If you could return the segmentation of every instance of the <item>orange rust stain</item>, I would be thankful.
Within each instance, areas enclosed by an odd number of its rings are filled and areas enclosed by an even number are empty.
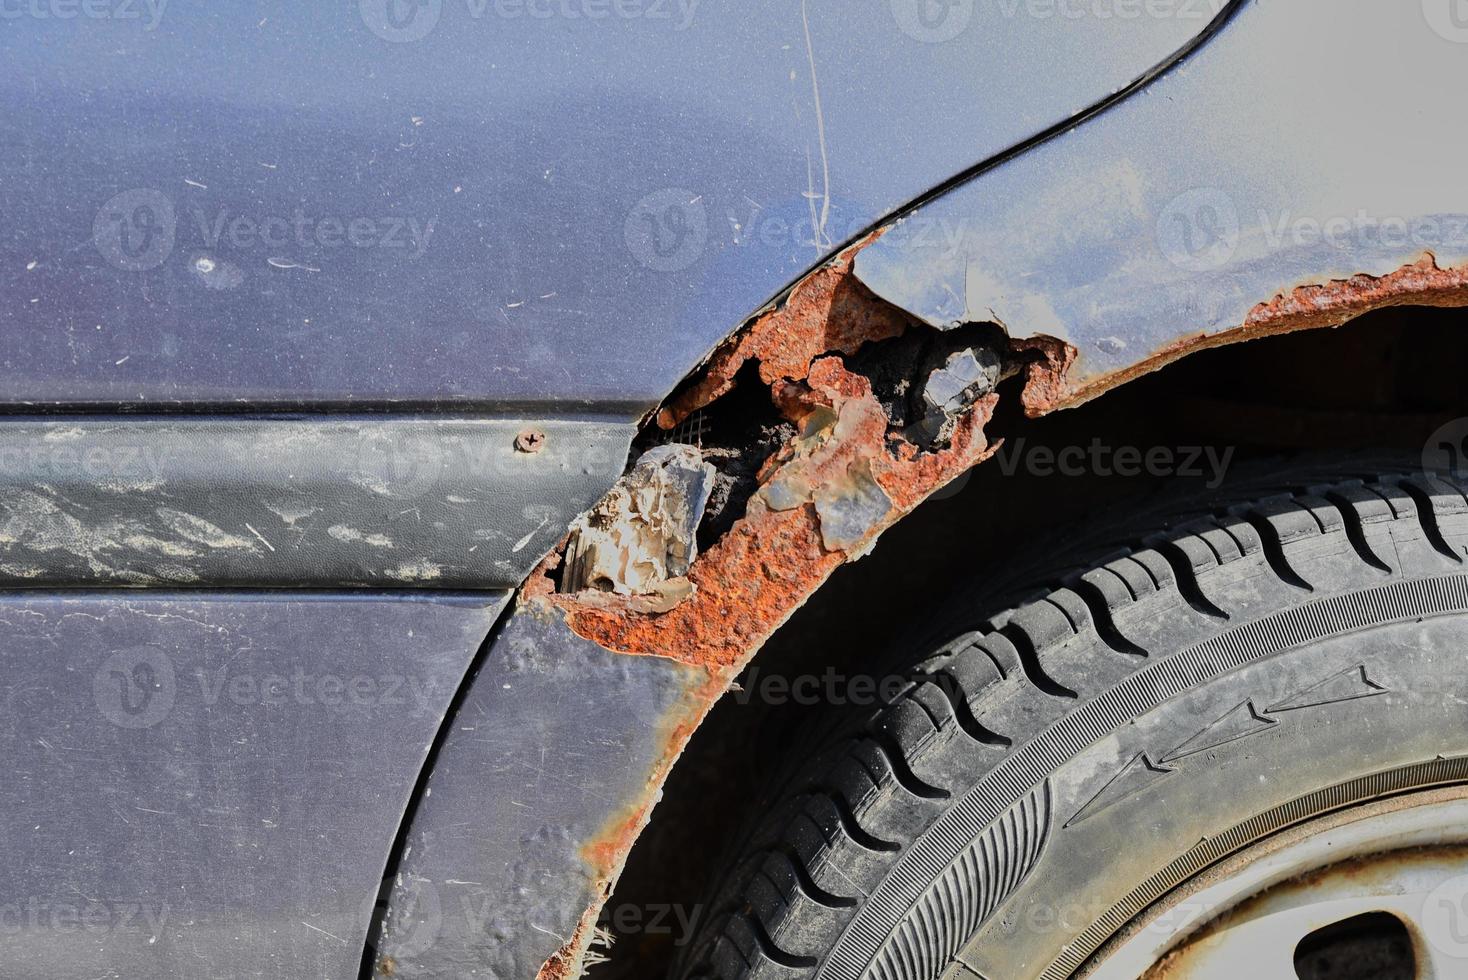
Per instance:
[[[525,602],[558,608],[573,631],[613,652],[664,657],[707,669],[708,679],[661,729],[662,752],[640,801],[615,815],[582,849],[603,898],[587,910],[570,942],[547,961],[536,980],[570,980],[595,926],[596,918],[637,837],[645,827],[666,776],[710,708],[764,642],[835,570],[930,494],[995,452],[983,433],[997,403],[997,394],[984,397],[958,420],[949,448],[929,453],[888,432],[888,421],[865,378],[847,370],[831,352],[853,353],[866,342],[899,336],[912,322],[903,313],[879,301],[850,275],[851,262],[863,241],[802,282],[780,308],[764,314],[712,356],[701,377],[658,414],[658,425],[669,428],[732,388],[734,375],[748,360],[756,360],[778,406],[793,422],[805,422],[823,408],[840,420],[843,437],[801,447],[795,439],[767,462],[760,479],[765,486],[797,464],[808,483],[840,479],[852,463],[865,462],[892,505],[856,548],[832,552],[823,546],[818,513],[812,503],[775,511],[758,493],[734,527],[697,559],[689,573],[696,594],[668,612],[653,614],[605,605],[580,605],[574,595],[557,595],[550,574],[560,563],[559,549],[546,559],[521,591]],[[1011,340],[1014,352],[1035,355],[1026,363],[1022,403],[1030,417],[1070,407],[1198,350],[1304,329],[1337,325],[1372,310],[1395,305],[1468,306],[1468,268],[1441,270],[1431,255],[1384,277],[1365,276],[1300,287],[1255,307],[1240,327],[1179,340],[1132,367],[1079,385],[1069,377],[1078,357],[1075,347],[1046,335]]]
[[[801,479],[813,486],[835,484],[853,464],[864,464],[892,503],[888,511],[849,552],[824,548],[818,513],[809,501],[784,510],[773,509],[759,493],[750,499],[745,516],[695,562],[688,576],[697,588],[693,596],[666,613],[650,614],[578,603],[574,595],[553,595],[544,583],[535,592],[561,609],[571,630],[611,651],[671,658],[685,663],[734,671],[852,554],[858,554],[885,529],[932,493],[993,453],[982,431],[998,399],[987,395],[959,420],[948,449],[927,453],[888,432],[889,422],[867,379],[846,369],[838,356],[816,359],[803,382],[783,381],[774,386],[776,401],[793,421],[801,422],[821,408],[835,413],[840,438],[830,437],[801,453],[795,439],[778,454],[764,485],[799,465]]]
[[[597,920],[630,854],[633,845],[648,823],[668,774],[713,705],[727,688],[734,675],[711,670],[704,681],[691,691],[687,699],[674,707],[658,729],[662,749],[639,799],[610,816],[600,831],[583,844],[580,850],[582,860],[591,871],[598,897],[583,914],[570,940],[550,957],[537,973],[536,980],[574,980],[579,974],[579,959],[589,947]]]
[[[1076,383],[1066,379],[1075,358],[1062,364],[1047,359],[1047,366],[1031,377],[1034,387],[1027,384],[1023,398],[1026,413],[1032,417],[1075,406],[1195,352],[1249,340],[1303,330],[1338,326],[1374,310],[1397,306],[1468,307],[1468,267],[1439,269],[1434,255],[1429,254],[1383,277],[1360,274],[1347,279],[1300,286],[1255,306],[1240,326],[1179,339],[1126,369]],[[1052,338],[1033,338],[1055,344]]]
[[[877,236],[872,236],[853,245],[799,283],[780,306],[762,314],[713,353],[694,384],[676,395],[657,415],[657,424],[670,430],[695,411],[732,389],[736,374],[747,361],[758,361],[760,379],[768,385],[782,379],[803,380],[814,358],[833,352],[852,354],[869,342],[898,337],[913,323],[909,315],[880,301],[850,273],[856,254]]]
[[[1024,365],[1025,378],[1021,393],[1021,402],[1028,416],[1034,417],[1044,414],[1066,398],[1069,374],[1079,354],[1075,347],[1058,339],[1042,335],[1027,338],[1011,338],[1010,345],[1015,352],[1039,355]]]

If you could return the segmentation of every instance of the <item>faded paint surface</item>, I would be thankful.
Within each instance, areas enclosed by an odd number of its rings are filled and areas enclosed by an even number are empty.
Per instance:
[[[702,672],[690,701],[661,716],[644,790],[580,842],[588,878],[612,881],[665,776],[705,712],[769,635],[843,563],[864,553],[880,533],[932,492],[996,449],[984,432],[1001,396],[986,394],[956,420],[951,446],[926,449],[907,440],[850,356],[925,327],[948,332],[976,323],[998,324],[1010,338],[996,354],[1024,379],[1017,397],[1031,417],[1076,404],[1194,351],[1289,331],[1334,326],[1382,305],[1468,305],[1468,232],[1431,241],[1364,235],[1343,242],[1302,233],[1359,213],[1421,227],[1468,228],[1468,194],[1455,155],[1440,152],[1441,127],[1421,125],[1423,93],[1461,91],[1462,51],[1432,33],[1408,5],[1369,5],[1342,19],[1327,0],[1248,6],[1210,43],[1132,97],[932,201],[818,270],[719,349],[654,418],[669,430],[700,408],[713,413],[751,362],[780,415],[799,429],[764,464],[744,513],[689,569],[692,595],[656,614],[624,598],[556,593],[557,555],[547,560],[522,590],[522,615],[554,616],[566,642]],[[577,976],[605,889],[600,889],[561,949],[540,970],[540,980]],[[1412,54],[1413,74],[1374,68],[1387,41]],[[1281,65],[1289,67],[1290,96],[1279,94]],[[1370,139],[1361,138],[1360,119],[1374,121]]]
[[[309,416],[294,418],[161,417],[132,419],[0,419],[0,585],[75,587],[116,586],[513,588],[561,538],[569,521],[600,497],[622,472],[634,426],[607,422],[548,421],[539,427],[540,449],[530,454],[514,446],[524,423],[508,420]]]
[[[5,975],[33,980],[73,980],[78,977],[355,977],[386,862],[435,733],[509,594],[456,595],[304,593],[263,600],[257,593],[110,590],[56,595],[19,591],[0,598],[0,697],[10,709],[0,735],[6,766],[6,804],[0,819],[9,858],[0,874],[12,907],[0,943]]]
[[[671,763],[718,692],[709,671],[656,657],[629,657],[612,653],[571,633],[558,616],[521,604],[507,619],[454,714],[403,844],[373,959],[378,975],[398,978],[480,977],[531,978],[559,947],[575,951],[562,959],[580,961],[600,908],[657,799]]]
[[[1468,185],[1439,121],[1462,115],[1452,96],[1464,86],[1463,47],[1436,31],[1417,3],[1353,5],[1348,17],[1330,0],[1245,5],[1214,38],[1132,97],[910,212],[857,256],[853,272],[878,296],[940,330],[986,320],[1004,325],[1014,339],[1051,337],[1073,348],[1072,363],[1026,399],[1031,414],[1075,404],[1192,350],[1290,330],[1334,324],[1384,304],[1458,302],[1468,261]]]

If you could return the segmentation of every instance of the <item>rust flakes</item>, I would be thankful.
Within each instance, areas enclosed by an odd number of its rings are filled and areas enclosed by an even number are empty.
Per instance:
[[[879,300],[851,273],[856,254],[879,236],[874,235],[854,244],[795,286],[781,305],[759,315],[712,354],[694,383],[677,394],[657,415],[657,425],[666,431],[674,428],[695,411],[731,390],[740,368],[748,361],[758,361],[760,379],[769,386],[782,379],[801,380],[817,357],[834,352],[853,354],[866,343],[898,337],[911,325],[911,318],[899,309]]]
[[[798,285],[782,308],[763,315],[712,357],[706,369],[656,420],[667,429],[729,389],[742,364],[755,359],[777,409],[798,431],[762,465],[757,491],[734,526],[697,557],[685,575],[692,589],[671,608],[648,609],[644,597],[602,592],[558,593],[552,574],[562,565],[562,548],[552,553],[522,589],[521,599],[530,609],[557,610],[572,631],[612,652],[663,657],[703,669],[707,679],[658,727],[659,756],[639,801],[614,815],[582,847],[582,858],[593,876],[599,898],[584,913],[571,939],[544,964],[536,980],[570,980],[581,975],[600,912],[635,842],[649,820],[665,778],[710,709],[769,636],[843,563],[866,551],[883,531],[937,490],[996,451],[983,434],[999,397],[985,394],[955,419],[946,447],[926,452],[897,434],[867,378],[850,370],[831,352],[852,353],[869,342],[901,335],[911,322],[905,314],[876,300],[849,272],[858,245]]]
[[[1043,335],[1036,335],[1028,338],[1011,338],[1010,345],[1018,353],[1029,355],[1024,366],[1025,377],[1020,397],[1026,414],[1031,417],[1043,415],[1063,402],[1067,394],[1068,376],[1077,359],[1078,352],[1075,347],[1059,339]]]
[[[1026,413],[1032,417],[1075,406],[1195,352],[1245,341],[1303,330],[1338,326],[1372,311],[1395,306],[1468,307],[1468,266],[1440,269],[1433,253],[1425,253],[1420,259],[1384,276],[1359,274],[1349,278],[1299,286],[1256,305],[1239,326],[1177,340],[1128,368],[1076,383],[1067,378],[1075,359],[1073,350],[1068,358],[1057,358],[1046,353],[1030,377],[1023,396]],[[1061,342],[1038,336],[1029,341],[1015,340],[1016,346],[1034,341],[1052,346]]]
[[[926,453],[889,431],[889,421],[866,378],[848,370],[837,356],[814,360],[804,381],[779,381],[772,392],[783,413],[802,430],[764,466],[761,491],[751,498],[745,515],[695,562],[687,575],[695,587],[689,599],[658,615],[640,612],[609,597],[589,606],[574,595],[555,595],[541,585],[540,598],[561,608],[572,631],[612,651],[662,657],[726,671],[737,670],[839,565],[868,548],[880,533],[931,493],[993,453],[982,431],[998,400],[987,394],[959,419],[947,449]]]
[[[766,463],[744,515],[694,562],[686,575],[694,589],[669,609],[652,611],[632,597],[606,593],[558,594],[551,575],[563,559],[553,552],[521,591],[530,608],[557,609],[573,632],[614,652],[663,657],[707,670],[707,680],[660,728],[662,751],[640,802],[615,816],[582,849],[604,901],[657,800],[664,779],[710,708],[769,636],[844,562],[865,552],[882,532],[935,491],[998,450],[983,434],[999,399],[987,393],[957,418],[948,447],[927,452],[895,433],[867,378],[846,368],[836,353],[852,354],[867,343],[901,336],[912,323],[907,314],[880,301],[851,275],[852,260],[865,242],[853,246],[796,286],[783,305],[759,316],[711,356],[703,371],[656,416],[658,427],[669,429],[731,389],[740,367],[753,360],[781,413],[799,429]],[[1176,342],[1130,368],[1078,384],[1072,377],[1078,351],[1059,339],[1041,335],[1009,340],[1026,376],[1020,399],[1030,417],[1073,406],[1196,351],[1260,337],[1343,323],[1371,310],[1394,305],[1468,306],[1468,268],[1441,270],[1429,255],[1397,272],[1297,287],[1255,307],[1241,326]],[[545,964],[536,980],[570,980],[580,974],[602,901],[585,913],[571,941]]]
[[[536,980],[576,980],[584,974],[587,953],[597,933],[597,920],[631,852],[633,845],[648,824],[666,778],[696,730],[728,685],[729,678],[718,672],[710,672],[702,683],[690,692],[690,696],[672,710],[659,727],[658,738],[662,751],[639,800],[611,814],[600,830],[586,841],[580,849],[581,859],[591,873],[598,898],[583,914],[569,940],[546,960],[537,974]]]

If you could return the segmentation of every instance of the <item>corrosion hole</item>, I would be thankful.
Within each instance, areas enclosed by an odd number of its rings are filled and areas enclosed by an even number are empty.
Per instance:
[[[1020,363],[1009,356],[1009,346],[1003,331],[995,324],[977,323],[944,332],[916,328],[894,338],[871,343],[843,359],[848,369],[869,379],[874,394],[890,422],[890,429],[926,451],[947,447],[957,419],[981,397],[994,391],[1002,379],[1014,375]]]
[[[647,445],[671,441],[693,444],[701,450],[704,460],[715,467],[716,473],[697,538],[699,548],[704,551],[725,534],[745,514],[747,503],[759,487],[758,475],[763,464],[796,434],[796,427],[781,415],[771,399],[769,388],[759,379],[757,362],[746,362],[735,376],[731,390],[711,404],[694,412],[670,433],[650,427],[643,437]]]

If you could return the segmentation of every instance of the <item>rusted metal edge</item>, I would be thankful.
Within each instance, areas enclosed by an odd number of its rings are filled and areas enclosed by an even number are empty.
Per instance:
[[[580,859],[591,874],[595,899],[583,913],[569,941],[554,953],[537,972],[537,980],[564,980],[581,977],[585,970],[587,956],[596,938],[597,919],[626,863],[635,842],[647,825],[669,773],[696,730],[732,680],[719,671],[710,671],[706,680],[685,700],[673,706],[663,717],[656,737],[662,748],[661,755],[649,775],[644,791],[639,799],[609,815],[602,827],[580,847]]]
[[[795,285],[780,303],[756,315],[747,325],[718,347],[680,390],[655,414],[658,426],[669,431],[698,409],[706,406],[733,388],[738,371],[748,362],[757,362],[760,379],[768,385],[783,379],[801,379],[817,356],[833,353],[852,354],[867,343],[899,336],[913,323],[910,317],[895,307],[880,300],[852,274],[856,254],[883,235],[880,230],[851,245]]]
[[[731,390],[741,366],[753,361],[782,415],[797,426],[798,434],[768,459],[760,472],[760,487],[732,528],[695,559],[686,576],[694,586],[685,599],[660,612],[620,596],[559,594],[553,579],[561,554],[548,557],[521,590],[521,603],[546,615],[559,615],[575,634],[613,652],[665,658],[708,671],[708,683],[661,728],[662,751],[640,801],[610,821],[581,851],[599,886],[600,900],[589,907],[570,941],[544,964],[536,980],[567,980],[581,975],[598,914],[662,790],[663,781],[710,709],[763,644],[843,563],[866,554],[881,533],[946,484],[999,449],[984,434],[1000,395],[987,393],[956,418],[949,444],[925,450],[895,430],[869,379],[850,368],[842,356],[924,326],[906,312],[879,299],[854,278],[852,260],[870,240],[853,246],[795,287],[784,304],[759,316],[711,356],[699,373],[654,418],[666,430]],[[1081,403],[1199,350],[1300,330],[1336,326],[1372,310],[1395,305],[1468,306],[1468,268],[1440,269],[1430,254],[1384,277],[1359,276],[1290,288],[1255,306],[1239,327],[1181,339],[1128,368],[1079,385],[1069,379],[1077,351],[1064,341],[1044,335],[1011,337],[1004,356],[1025,376],[1019,399],[1032,418]]]
[[[1066,379],[1075,357],[1066,358],[1057,348],[1069,347],[1046,337],[1023,338],[1017,343],[1034,344],[1045,356],[1033,366],[1023,394],[1024,409],[1031,418],[1076,406],[1198,351],[1301,330],[1336,327],[1374,310],[1407,305],[1439,307],[1468,307],[1468,266],[1440,268],[1432,252],[1424,252],[1418,259],[1384,276],[1360,274],[1349,278],[1293,286],[1254,306],[1240,326],[1210,333],[1180,337],[1129,367],[1076,384]]]

